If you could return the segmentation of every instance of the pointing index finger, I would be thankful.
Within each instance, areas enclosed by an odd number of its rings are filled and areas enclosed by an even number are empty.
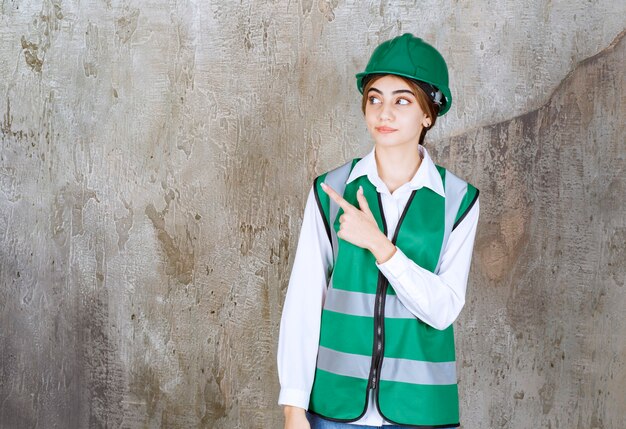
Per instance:
[[[348,202],[332,188],[326,184],[322,182],[321,184],[322,188],[329,196],[331,198],[345,211],[355,208]]]
[[[357,192],[357,200],[359,204],[360,209],[364,212],[367,213],[371,213],[371,211],[369,207],[369,205],[363,193],[363,191],[362,186],[360,186],[358,191]]]

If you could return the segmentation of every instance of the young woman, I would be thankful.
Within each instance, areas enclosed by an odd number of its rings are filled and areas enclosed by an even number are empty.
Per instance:
[[[282,315],[278,351],[278,369],[281,386],[279,404],[284,405],[285,429],[382,427],[443,428],[460,426],[453,329],[452,324],[463,306],[479,211],[477,189],[433,162],[423,144],[425,134],[452,105],[446,62],[435,48],[408,33],[381,44],[372,55],[364,72],[356,75],[367,127],[374,141],[374,149],[362,159],[356,159],[315,179],[306,205],[299,242]]]

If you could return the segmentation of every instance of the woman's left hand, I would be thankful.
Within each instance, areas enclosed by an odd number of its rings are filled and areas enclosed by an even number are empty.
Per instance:
[[[344,212],[339,218],[340,228],[337,234],[338,237],[359,247],[370,250],[374,255],[379,264],[385,262],[392,257],[396,249],[394,244],[381,232],[365,198],[361,186],[357,192],[357,200],[359,204],[359,208],[353,206],[328,185],[321,183],[322,189],[342,208]]]

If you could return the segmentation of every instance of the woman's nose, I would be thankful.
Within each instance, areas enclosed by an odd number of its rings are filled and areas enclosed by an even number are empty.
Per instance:
[[[379,117],[380,120],[389,120],[393,119],[393,115],[392,106],[389,105],[385,103],[381,107]]]

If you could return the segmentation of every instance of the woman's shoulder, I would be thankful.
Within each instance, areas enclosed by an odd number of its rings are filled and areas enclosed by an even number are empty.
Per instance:
[[[315,182],[322,182],[327,177],[339,176],[340,177],[344,175],[346,176],[346,180],[354,166],[361,158],[354,158],[340,165],[317,176]]]
[[[463,186],[467,186],[468,188],[472,188],[476,189],[474,185],[467,180],[451,171],[447,168],[437,164],[434,164],[442,178],[444,185],[448,182],[453,182],[462,184]]]

